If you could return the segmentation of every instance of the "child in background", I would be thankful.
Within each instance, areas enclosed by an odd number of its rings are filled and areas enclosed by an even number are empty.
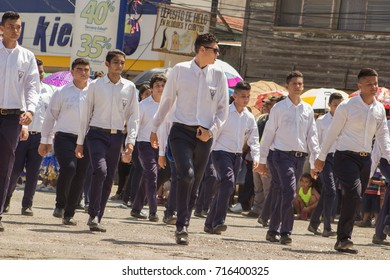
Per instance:
[[[379,169],[377,168],[372,178],[370,179],[369,184],[365,191],[363,195],[363,217],[362,221],[358,222],[356,226],[363,227],[372,227],[372,223],[371,220],[373,215],[376,221],[378,217],[380,209],[380,200],[381,194],[380,189],[385,186],[384,178]]]
[[[313,186],[313,179],[310,174],[304,173],[300,180],[300,184],[299,189],[296,196],[294,200],[294,208],[298,216],[298,219],[307,220],[310,215],[317,205],[319,198],[319,194]]]

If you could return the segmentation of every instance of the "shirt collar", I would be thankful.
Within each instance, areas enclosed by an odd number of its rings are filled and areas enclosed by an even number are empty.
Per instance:
[[[114,84],[108,77],[108,74],[107,74],[103,77],[102,78],[104,81],[104,83],[109,83]],[[115,86],[116,85],[120,83],[123,84],[124,82],[123,83],[123,79],[121,76],[119,80],[116,84],[115,82]]]
[[[375,97],[373,103],[369,105],[364,102],[362,97],[361,96],[361,92],[358,96],[359,98],[359,102],[361,102],[361,104],[365,104],[364,105],[369,107],[372,106],[376,106],[378,103],[377,99]]]
[[[237,112],[238,115],[239,113],[240,117],[243,113],[244,115],[244,112],[248,111],[247,107],[246,109],[245,107],[241,113],[237,111],[236,107],[235,106],[233,101],[229,106],[229,112]]]
[[[289,97],[288,96],[284,99],[286,100],[286,105],[287,103],[288,108],[293,107],[291,106],[297,107],[302,105],[302,100],[300,100],[300,101],[297,105],[293,104]]]
[[[5,47],[1,39],[0,42],[0,49],[4,48],[5,50]],[[16,44],[16,45],[14,49],[20,48],[19,47],[19,45],[17,41]]]
[[[209,65],[208,65],[205,67],[203,69],[198,66],[195,61],[195,57],[191,62],[191,66],[190,66],[193,70],[198,76],[202,73],[206,76],[209,69]]]

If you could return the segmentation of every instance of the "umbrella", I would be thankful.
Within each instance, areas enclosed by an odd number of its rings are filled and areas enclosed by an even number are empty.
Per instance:
[[[261,114],[260,110],[256,107],[256,102],[258,102],[258,98],[262,98],[258,96],[265,94],[267,95],[264,95],[263,99],[267,96],[272,92],[286,92],[286,89],[278,84],[274,82],[270,81],[265,81],[261,80],[256,82],[251,83],[251,95],[250,100],[247,107],[251,107],[252,111],[252,114],[256,117],[260,115]]]
[[[228,83],[228,87],[234,87],[238,82],[243,80],[242,78],[235,68],[234,68],[229,64],[228,63],[221,60],[217,59],[214,64],[215,66],[220,68],[224,73],[227,79]]]
[[[390,89],[388,89],[384,87],[378,87],[378,89],[376,95],[377,100],[384,104],[383,105],[386,109],[390,109]],[[360,94],[360,90],[354,92],[349,95],[350,98],[356,96]]]
[[[134,78],[133,77],[132,81],[136,86],[138,90],[140,86],[146,83],[149,84],[151,79],[153,75],[158,74],[167,74],[167,72],[171,69],[169,68],[165,68],[161,67],[159,68],[155,68],[149,69],[139,74]]]
[[[60,87],[67,84],[72,81],[73,81],[73,77],[70,71],[59,71],[61,72],[56,72],[50,75],[42,80],[44,83],[52,85],[58,87]]]
[[[321,109],[325,110],[328,108],[329,98],[332,93],[339,93],[343,96],[344,100],[348,98],[348,94],[343,91],[332,88],[314,88],[316,89],[311,89],[305,92],[301,95],[301,100],[305,101],[311,105],[313,109]]]

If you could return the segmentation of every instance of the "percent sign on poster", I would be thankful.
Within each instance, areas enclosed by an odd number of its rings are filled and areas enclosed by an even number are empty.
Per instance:
[[[87,24],[93,24],[97,25],[97,30],[105,22],[109,13],[115,12],[114,1],[107,1],[99,2],[95,0],[90,0],[83,10],[80,17],[87,19]],[[111,50],[111,39],[101,35],[92,35],[85,33],[87,34],[81,34],[81,38],[82,42],[81,44],[82,50],[77,51],[77,56],[82,57],[90,57],[91,59],[98,58],[102,53],[103,49]]]

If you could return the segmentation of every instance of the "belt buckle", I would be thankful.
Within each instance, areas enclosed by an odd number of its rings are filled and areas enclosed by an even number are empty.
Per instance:
[[[110,134],[117,134],[117,130],[115,129],[111,129]]]
[[[0,115],[9,115],[7,113],[7,109],[0,109]]]
[[[366,152],[359,152],[359,155],[363,157],[365,157],[369,154]]]
[[[303,156],[303,152],[295,152],[295,157],[302,157]]]

